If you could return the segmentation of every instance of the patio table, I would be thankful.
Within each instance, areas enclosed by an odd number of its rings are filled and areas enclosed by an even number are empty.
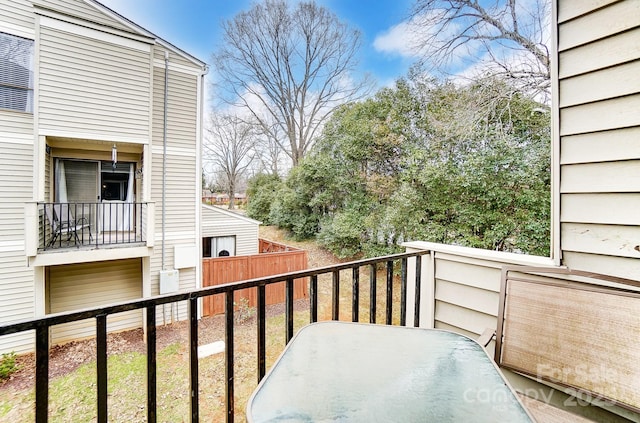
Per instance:
[[[340,322],[324,322],[307,325],[298,332],[254,392],[247,405],[247,418],[249,422],[505,422],[528,422],[533,420],[521,404],[495,364],[480,345],[472,339],[452,332],[441,330]]]

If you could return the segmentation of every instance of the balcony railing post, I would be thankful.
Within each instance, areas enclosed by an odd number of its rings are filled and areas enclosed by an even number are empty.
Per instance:
[[[155,423],[157,419],[157,415],[156,410],[157,406],[156,401],[156,362],[156,311],[155,306],[148,306],[146,309],[146,332],[147,354],[147,421],[150,423]]]
[[[309,290],[310,294],[310,323],[317,322],[318,318],[318,279],[317,275],[312,275],[310,278],[310,286]]]
[[[197,423],[199,420],[199,376],[198,372],[199,368],[198,357],[198,318],[197,313],[198,297],[190,297],[188,303],[189,325],[189,349],[190,371],[190,403],[191,423]]]
[[[386,289],[386,324],[391,326],[392,322],[392,313],[393,291],[393,280],[394,262],[390,260],[387,263],[387,276],[386,280],[387,284]]]
[[[107,389],[108,385],[107,370],[107,314],[101,314],[96,317],[96,342],[97,390],[97,421],[100,423],[106,423],[108,415],[107,408]]]
[[[415,287],[414,310],[414,327],[419,327],[420,323],[420,303],[421,299],[420,297],[421,293],[420,291],[421,285],[421,262],[422,256],[418,255],[414,258],[416,259],[415,278]]]
[[[400,326],[406,326],[406,315],[407,293],[407,258],[402,258],[401,261],[401,286],[400,309]]]
[[[359,322],[359,267],[354,267],[352,270],[352,322]]]
[[[266,289],[265,285],[258,285],[257,290],[257,299],[256,303],[257,313],[257,337],[258,343],[257,354],[258,384],[266,374],[266,299]]]
[[[36,327],[36,390],[35,394],[36,410],[36,414],[35,419],[36,423],[46,423],[48,419],[48,389],[49,377],[48,373],[49,367],[49,327],[44,325]]]
[[[340,274],[339,270],[332,271],[332,320],[339,320],[339,294]]]
[[[227,291],[225,295],[225,341],[226,351],[225,356],[226,360],[225,370],[226,392],[226,423],[234,423],[234,291]]]
[[[369,280],[370,284],[370,323],[375,324],[376,322],[376,315],[377,311],[376,309],[377,287],[377,265],[374,263],[370,265],[370,276]]]
[[[293,314],[294,308],[294,279],[286,279],[286,293],[285,297],[286,313],[286,343],[287,345],[293,336],[294,330],[294,318]]]

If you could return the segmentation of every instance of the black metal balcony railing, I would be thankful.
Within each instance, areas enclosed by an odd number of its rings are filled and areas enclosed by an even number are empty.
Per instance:
[[[128,244],[145,242],[144,227],[147,203],[105,202],[95,203],[38,203],[39,229],[39,241],[38,249],[42,251],[72,247],[91,246],[95,247],[119,244]]]
[[[429,251],[420,251],[357,261],[331,266],[204,288],[177,294],[172,294],[125,302],[109,306],[56,314],[0,326],[0,336],[27,331],[35,329],[36,364],[35,373],[35,419],[38,423],[48,421],[48,402],[49,328],[56,325],[92,318],[96,318],[97,408],[97,422],[106,422],[108,414],[107,399],[107,316],[124,311],[144,309],[146,314],[147,376],[147,422],[156,422],[156,307],[187,300],[189,325],[190,422],[199,422],[198,327],[198,299],[220,293],[225,295],[225,340],[226,422],[234,422],[234,292],[251,287],[257,289],[256,321],[257,333],[257,384],[266,374],[266,329],[265,290],[267,285],[286,281],[285,314],[285,338],[287,344],[294,335],[294,279],[308,278],[309,287],[310,323],[318,321],[318,275],[331,274],[332,292],[331,307],[333,320],[339,320],[340,302],[340,270],[352,270],[352,321],[359,321],[360,298],[359,293],[360,269],[369,267],[370,287],[370,323],[376,323],[376,292],[378,263],[386,263],[385,324],[392,325],[394,264],[400,261],[400,285],[399,324],[406,327],[408,258],[415,258],[415,292],[413,325],[417,327],[420,321],[420,301],[421,257]]]

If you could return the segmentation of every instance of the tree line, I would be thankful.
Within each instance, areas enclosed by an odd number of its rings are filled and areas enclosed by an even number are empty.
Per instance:
[[[224,41],[212,56],[218,79],[215,92],[224,105],[211,114],[205,145],[205,158],[214,168],[218,184],[232,196],[239,180],[254,172],[248,187],[250,217],[286,228],[297,238],[314,237],[341,257],[397,251],[401,242],[418,239],[506,251],[548,255],[550,192],[550,123],[548,107],[550,65],[547,45],[549,0],[499,0],[490,9],[470,0],[416,0],[406,22],[408,43],[422,58],[406,77],[372,95],[370,80],[353,78],[362,35],[326,8],[308,0],[292,5],[282,0],[263,0],[223,24]],[[450,63],[475,61],[462,75]]]
[[[426,78],[416,71],[411,77],[397,81],[395,87],[382,89],[370,99],[343,105],[334,113],[308,155],[283,180],[275,175],[259,175],[250,180],[248,214],[253,218],[288,229],[297,238],[314,238],[340,257],[383,254],[400,250],[402,241],[420,240],[548,256],[550,237],[550,133],[548,108],[510,85],[507,81],[494,77],[463,86]]]

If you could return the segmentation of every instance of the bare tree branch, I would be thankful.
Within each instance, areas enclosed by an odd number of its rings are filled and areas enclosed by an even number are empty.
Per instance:
[[[549,95],[550,83],[550,56],[548,46],[550,30],[550,0],[496,0],[492,3],[475,0],[416,0],[411,13],[415,37],[415,46],[424,56],[425,62],[429,62],[435,69],[443,69],[457,58],[469,55],[479,56],[484,62],[483,73],[499,74],[513,79],[527,90]]]
[[[214,173],[218,175],[218,184],[224,187],[229,197],[229,209],[233,209],[236,190],[241,178],[245,175],[252,163],[254,156],[255,133],[252,126],[232,115],[218,115],[212,114],[206,134],[204,146],[204,156]]]
[[[295,166],[308,150],[322,126],[335,107],[346,101],[356,100],[367,93],[370,85],[368,80],[354,81],[349,79],[356,66],[356,54],[360,46],[360,35],[358,31],[351,29],[328,10],[311,2],[301,2],[291,7],[283,0],[267,0],[263,3],[256,3],[247,11],[239,13],[235,18],[224,23],[224,45],[212,56],[220,79],[219,88],[228,103],[246,108],[264,132],[288,154]],[[274,130],[273,122],[277,123],[278,131]]]

